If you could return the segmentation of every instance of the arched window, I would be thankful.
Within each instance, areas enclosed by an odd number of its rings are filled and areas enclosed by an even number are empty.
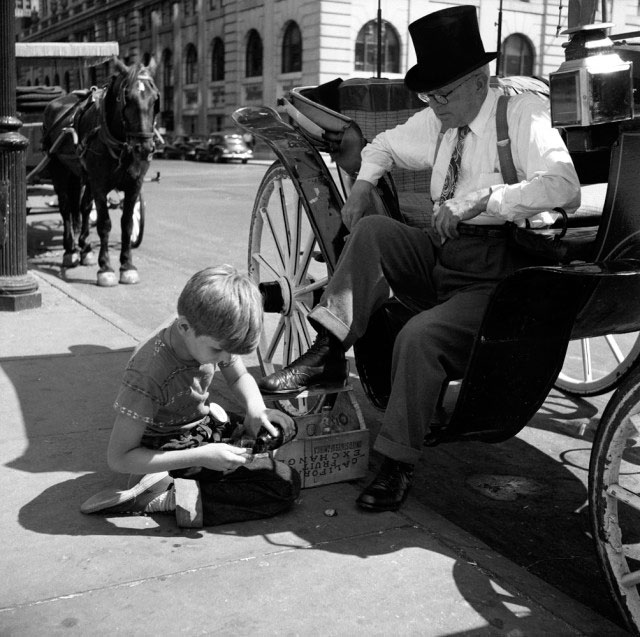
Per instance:
[[[64,88],[68,94],[71,90],[71,86],[70,73],[67,71],[65,71],[64,76]]]
[[[245,77],[252,77],[261,76],[263,72],[263,46],[261,37],[255,29],[253,29],[248,33],[246,50]]]
[[[44,81],[44,85],[46,86],[50,86],[50,80],[48,75],[46,75]]]
[[[219,81],[224,79],[225,73],[225,55],[224,44],[221,38],[217,37],[213,40],[211,52],[211,81]]]
[[[287,25],[284,34],[282,46],[282,60],[281,73],[301,72],[302,68],[302,42],[301,33],[297,23],[290,21]]]
[[[60,77],[58,73],[55,73],[54,78],[54,85],[56,86],[60,86]]]
[[[142,57],[142,62],[144,66],[149,66],[151,60],[151,56],[150,53],[146,52],[145,52]]]
[[[373,72],[377,71],[378,32],[377,25],[377,20],[373,20],[364,25],[358,34],[356,41],[355,54],[355,71]],[[398,33],[391,23],[383,20],[381,27],[381,71],[388,73],[400,73],[400,39]]]
[[[504,41],[501,48],[500,65],[499,75],[505,76],[520,75],[533,75],[534,61],[534,51],[532,43],[526,36],[517,33],[508,36]]]
[[[185,84],[193,84],[197,83],[198,77],[198,68],[197,70],[198,62],[197,49],[193,44],[189,44],[186,49],[185,60]]]

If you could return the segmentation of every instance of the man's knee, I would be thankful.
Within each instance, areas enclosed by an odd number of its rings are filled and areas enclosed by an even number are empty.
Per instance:
[[[395,226],[399,223],[391,218],[383,215],[369,215],[361,218],[355,226],[353,231],[351,240],[354,240],[366,237],[365,241],[370,241],[379,237],[383,238],[393,231]]]

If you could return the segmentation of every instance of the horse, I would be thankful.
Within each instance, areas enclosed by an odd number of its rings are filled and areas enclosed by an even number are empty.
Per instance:
[[[43,147],[49,158],[48,168],[58,199],[64,227],[63,245],[64,249],[63,268],[96,264],[95,254],[89,241],[89,216],[94,201],[97,213],[97,230],[100,240],[97,281],[98,286],[139,283],[139,274],[132,261],[131,236],[133,225],[133,211],[154,151],[155,117],[159,110],[159,92],[153,80],[155,64],[126,66],[120,59],[113,58],[116,70],[105,87],[73,92],[52,101],[45,109],[43,119]],[[120,275],[118,280],[111,265],[108,246],[111,227],[107,195],[113,188],[124,192],[121,223]]]

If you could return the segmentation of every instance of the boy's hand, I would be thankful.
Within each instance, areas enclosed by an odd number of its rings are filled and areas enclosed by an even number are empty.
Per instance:
[[[275,409],[266,408],[254,414],[247,413],[244,423],[245,429],[251,436],[255,437],[262,426],[273,436],[277,436],[277,430],[271,423],[276,423],[282,427],[286,437],[292,435],[295,430],[295,425],[291,417],[279,410]]]
[[[248,462],[251,457],[251,450],[246,448],[236,447],[223,443],[203,445],[200,449],[203,455],[202,462],[202,466],[212,470],[230,473]]]

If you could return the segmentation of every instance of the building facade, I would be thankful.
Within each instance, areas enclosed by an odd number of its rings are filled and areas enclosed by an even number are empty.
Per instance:
[[[503,75],[531,74],[546,77],[564,61],[563,45],[568,39],[562,32],[567,26],[567,3],[559,0],[452,0],[448,2],[427,0],[380,0],[382,47],[378,47],[378,0],[105,0],[16,0],[29,16],[19,22],[19,39],[26,41],[117,41],[124,61],[156,64],[156,81],[163,97],[159,124],[168,131],[190,134],[204,134],[232,126],[231,113],[242,105],[272,105],[292,87],[319,84],[336,78],[371,77],[381,71],[382,77],[401,78],[416,61],[408,30],[409,23],[428,13],[457,4],[473,4],[477,7],[482,37],[487,51],[495,51],[500,41],[501,56],[494,72]],[[613,34],[640,29],[639,0],[618,0],[601,5],[595,20],[613,22]],[[69,91],[78,87],[79,75],[54,64],[50,67],[19,66],[18,84],[59,84]],[[91,82],[101,84],[109,73],[108,64],[91,71]]]

